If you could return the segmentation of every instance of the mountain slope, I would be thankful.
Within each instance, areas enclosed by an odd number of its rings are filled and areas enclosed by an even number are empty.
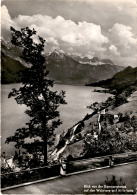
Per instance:
[[[11,83],[15,83],[20,82],[20,79],[19,72],[25,69],[25,65],[21,59],[19,57],[20,53],[19,49],[15,47],[11,47],[9,44],[2,40],[1,45],[1,83],[4,84]]]
[[[136,110],[137,104],[137,90],[127,97],[127,102],[121,102],[123,103],[115,107],[114,102],[118,98],[114,96],[103,103],[99,103],[99,110],[85,116],[83,119],[63,133],[57,143],[54,150],[51,154],[51,160],[57,160],[63,158],[70,160],[75,159],[87,158],[91,157],[107,155],[118,153],[123,153],[129,151],[137,151],[137,141],[136,143],[137,135],[137,114]],[[104,105],[106,105],[105,110]]]
[[[5,55],[2,51],[1,53],[1,83],[4,84],[11,83],[15,83],[20,82],[19,72],[25,69],[25,68],[19,61],[12,58],[12,57]]]
[[[110,79],[105,80],[90,84],[88,85],[93,86],[98,86],[107,88],[111,89],[122,90],[132,86],[133,88],[133,86],[137,86],[137,67],[133,68],[132,67],[128,67],[123,70],[117,73]]]

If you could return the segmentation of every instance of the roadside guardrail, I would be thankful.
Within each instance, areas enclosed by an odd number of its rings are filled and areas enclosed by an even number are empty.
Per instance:
[[[53,164],[55,165],[41,167],[25,170],[20,171],[16,172],[12,172],[3,174],[1,174],[1,188],[4,189],[4,188],[13,186],[21,184],[28,182],[33,182],[38,181],[43,179],[55,177],[60,175],[60,165],[59,163],[57,164]],[[110,155],[109,155],[105,156],[97,157],[87,159],[77,160],[67,162],[67,173],[68,175],[73,173],[83,171],[96,169],[105,167],[109,166],[109,161]],[[129,153],[115,154],[111,155],[113,157],[114,165],[117,165],[126,163],[137,162],[137,152],[127,152]]]

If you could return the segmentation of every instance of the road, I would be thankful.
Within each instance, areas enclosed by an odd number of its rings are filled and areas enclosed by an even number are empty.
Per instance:
[[[39,183],[12,189],[5,191],[3,191],[3,194],[53,194],[83,194],[83,189],[84,185],[98,185],[105,184],[106,176],[110,179],[112,178],[112,175],[115,175],[117,180],[119,180],[121,176],[122,179],[125,183],[128,189],[132,189],[137,187],[137,163],[133,163],[133,164],[124,165],[111,168],[109,168],[83,173],[78,174],[64,177],[55,179],[54,180],[46,181]]]

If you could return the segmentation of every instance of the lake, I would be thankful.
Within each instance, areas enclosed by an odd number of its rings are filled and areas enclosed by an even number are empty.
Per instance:
[[[65,131],[73,125],[84,117],[87,113],[91,113],[91,110],[87,109],[87,106],[94,102],[99,102],[104,101],[111,95],[107,93],[102,93],[94,92],[94,89],[102,89],[97,87],[77,86],[57,84],[56,84],[53,89],[54,90],[58,90],[58,91],[62,90],[66,91],[66,98],[67,104],[65,105],[61,105],[59,108],[60,113],[60,117],[63,122],[63,123],[56,131],[57,134],[63,131]],[[8,95],[12,88],[19,88],[20,84],[10,84],[6,85],[2,85],[1,90],[1,103],[2,101],[1,110],[1,114],[2,126],[1,135],[2,151],[4,151],[9,155],[14,154],[14,143],[6,144],[5,145],[5,141],[6,137],[13,135],[16,129],[24,126],[25,124],[28,120],[28,116],[24,114],[25,109],[25,105],[18,105],[14,99],[15,98],[9,98],[8,100]]]

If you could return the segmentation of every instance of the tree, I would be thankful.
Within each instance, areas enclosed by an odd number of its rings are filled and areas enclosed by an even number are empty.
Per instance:
[[[24,104],[28,107],[25,112],[30,118],[29,122],[25,124],[25,126],[16,130],[15,134],[12,136],[7,138],[6,143],[15,142],[15,148],[25,148],[28,152],[35,155],[37,151],[41,153],[44,157],[44,165],[47,165],[48,145],[53,144],[54,138],[54,131],[62,122],[59,117],[60,115],[58,109],[59,105],[66,103],[65,99],[65,94],[64,90],[59,93],[50,89],[54,86],[54,81],[48,78],[48,72],[45,65],[45,57],[43,56],[44,46],[45,40],[41,37],[36,35],[36,31],[27,27],[23,28],[19,31],[11,27],[11,43],[15,46],[20,48],[21,52],[21,58],[30,66],[24,70],[20,74],[22,86],[18,89],[13,88],[8,97],[14,97],[18,105],[19,104]]]
[[[104,126],[102,123],[101,127],[102,126],[101,134],[98,136],[98,140],[95,140],[93,135],[91,134],[86,134],[85,137],[84,154],[85,156],[89,157],[93,157],[98,155],[100,156],[112,154],[125,152],[127,149],[128,135],[124,132],[123,132],[119,129],[113,124],[113,125],[108,122],[106,122]],[[96,129],[93,130],[96,131]],[[110,118],[109,120],[111,120]]]

